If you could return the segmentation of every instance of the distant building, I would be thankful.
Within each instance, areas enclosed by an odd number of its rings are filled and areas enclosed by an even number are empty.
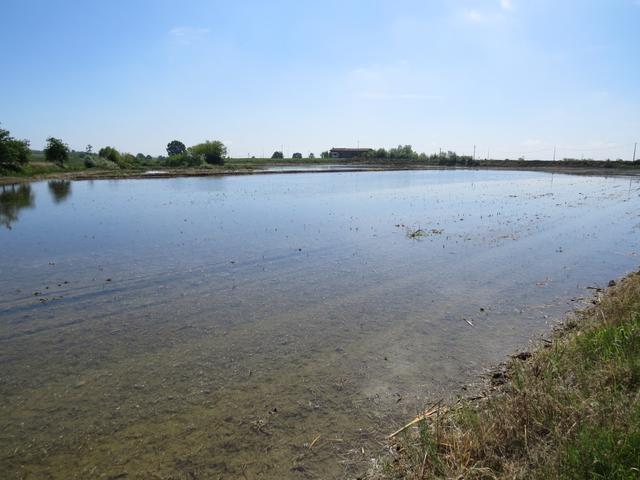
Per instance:
[[[329,152],[331,158],[338,159],[343,159],[363,157],[369,152],[373,150],[369,148],[332,148]]]

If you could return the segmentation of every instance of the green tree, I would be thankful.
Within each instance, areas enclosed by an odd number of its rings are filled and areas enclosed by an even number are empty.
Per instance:
[[[330,157],[330,153],[328,151],[324,151],[322,152],[321,153],[321,158],[328,158]]]
[[[315,157],[314,153],[309,153],[309,154],[308,158],[311,159],[315,159]]]
[[[30,153],[28,140],[18,140],[12,137],[8,130],[0,129],[0,169],[6,168],[9,169],[18,169],[29,161]]]
[[[388,153],[388,157],[391,159],[414,160],[418,158],[418,154],[413,150],[411,145],[398,145],[398,148],[391,148]]]
[[[224,164],[224,159],[227,153],[227,150],[223,143],[219,141],[206,141],[206,142],[195,145],[188,149],[191,155],[195,158],[203,160],[207,163],[220,165]]]
[[[108,146],[99,149],[99,156],[116,164],[116,165],[120,165],[122,162],[122,158],[119,152],[115,148]]]
[[[54,137],[48,137],[47,140],[47,145],[44,150],[46,160],[50,162],[54,163],[62,167],[69,157],[69,153],[70,151],[68,145],[62,142],[61,140]]]
[[[364,158],[377,159],[385,159],[389,157],[389,154],[386,149],[382,148],[378,148],[380,149],[374,150],[375,149],[370,150],[364,154]]]
[[[292,156],[293,159],[302,159],[302,154],[298,152],[295,152]]]
[[[279,151],[275,151],[272,155],[271,158],[274,159],[283,159],[283,153]]]
[[[168,156],[178,155],[186,152],[186,146],[181,142],[177,140],[170,141],[167,145],[166,149]]]

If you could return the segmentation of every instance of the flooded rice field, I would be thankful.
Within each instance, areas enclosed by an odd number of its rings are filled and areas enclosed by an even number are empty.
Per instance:
[[[460,387],[538,336],[600,286],[636,268],[640,227],[640,181],[627,178],[582,177],[544,173],[446,170],[342,173],[41,183],[0,187],[0,466],[1,478],[58,479],[353,478],[384,451],[384,438],[431,402],[460,393]]]

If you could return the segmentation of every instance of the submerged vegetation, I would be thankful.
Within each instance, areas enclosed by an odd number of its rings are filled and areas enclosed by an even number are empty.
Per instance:
[[[526,352],[515,357],[505,370],[493,373],[494,392],[475,400],[464,400],[449,409],[434,407],[420,417],[416,431],[407,430],[395,438],[391,458],[381,472],[372,474],[372,478],[487,478],[580,478],[635,479],[640,475],[640,273],[635,273],[611,288],[589,308],[570,320],[545,347],[532,354]]]

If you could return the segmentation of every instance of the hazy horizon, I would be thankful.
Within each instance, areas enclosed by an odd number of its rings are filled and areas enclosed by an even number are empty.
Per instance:
[[[3,24],[0,40],[6,47],[2,79],[0,125],[16,137],[29,139],[33,149],[41,149],[48,135],[61,138],[77,151],[92,143],[95,149],[108,145],[130,153],[165,154],[166,144],[175,138],[189,145],[206,140],[223,140],[233,157],[266,156],[283,147],[286,157],[297,151],[305,155],[341,146],[387,147],[410,143],[416,151],[432,153],[441,149],[471,155],[476,144],[477,157],[551,159],[556,145],[556,157],[631,159],[634,143],[640,139],[640,0],[535,2],[520,0],[450,1],[343,1],[304,2],[134,1],[86,2],[78,1],[10,0],[3,2]]]

